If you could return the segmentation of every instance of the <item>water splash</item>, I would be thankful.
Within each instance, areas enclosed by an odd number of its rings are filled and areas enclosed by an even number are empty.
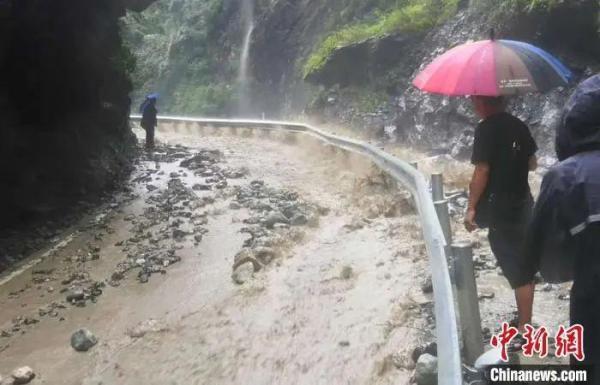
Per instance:
[[[245,34],[244,36],[240,58],[239,73],[238,77],[239,87],[239,102],[238,113],[242,116],[247,116],[251,113],[250,98],[250,87],[249,62],[252,39],[252,34],[254,30],[254,7],[253,0],[243,0],[242,9],[242,16]]]

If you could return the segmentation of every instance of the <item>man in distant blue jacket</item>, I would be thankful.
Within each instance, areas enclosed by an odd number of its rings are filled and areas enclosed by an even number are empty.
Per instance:
[[[142,128],[146,131],[146,148],[150,149],[154,149],[154,136],[155,128],[157,125],[157,113],[156,102],[158,98],[158,94],[149,94],[146,98],[140,107],[140,111],[142,114],[141,124]]]
[[[550,282],[574,281],[571,293],[571,324],[581,324],[584,328],[584,346],[585,359],[583,363],[595,366],[594,384],[600,384],[600,74],[582,82],[567,103],[557,137],[557,153],[560,163],[551,168],[544,178],[539,198],[536,205],[526,244],[526,256],[537,265],[543,277]]]

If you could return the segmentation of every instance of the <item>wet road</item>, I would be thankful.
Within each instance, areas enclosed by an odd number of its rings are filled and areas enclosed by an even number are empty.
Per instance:
[[[171,148],[171,155],[181,150],[189,155],[202,148],[222,151],[225,166],[248,171],[245,177],[229,181],[228,187],[220,191],[195,191],[197,197],[211,197],[211,203],[190,209],[191,215],[206,218],[201,242],[189,239],[177,243],[168,238],[154,241],[162,249],[174,248],[182,261],[166,268],[166,274],[153,274],[144,285],[130,272],[116,286],[106,285],[101,296],[81,307],[65,303],[64,278],[81,271],[92,281],[108,281],[117,264],[125,259],[124,240],[130,254],[136,250],[133,243],[152,244],[153,237],[137,239],[135,229],[172,178],[181,180],[188,188],[203,180],[179,165],[181,158],[165,156],[145,157],[132,177],[131,191],[116,197],[113,205],[99,211],[100,217],[87,218],[72,234],[64,234],[62,246],[42,258],[42,262],[4,280],[0,288],[0,330],[11,330],[17,317],[29,317],[37,323],[19,322],[19,330],[0,340],[0,373],[5,375],[17,367],[29,364],[37,374],[32,384],[274,384],[408,384],[414,365],[409,357],[417,342],[431,339],[431,300],[420,291],[427,264],[417,219],[406,198],[367,162],[351,155],[333,152],[312,139],[242,130],[222,132],[181,126],[163,126],[157,135]],[[233,209],[230,188],[247,185],[251,180],[261,180],[271,188],[295,191],[302,199],[328,209],[316,226],[303,228],[302,237],[285,243],[280,255],[241,287],[231,279],[233,260],[249,236],[241,231],[251,214],[247,209]],[[80,327],[87,327],[99,337],[99,344],[86,353],[76,353],[69,345],[70,334]],[[50,317],[38,315],[39,309],[55,302],[65,306]],[[97,250],[97,259],[78,258],[90,248]],[[167,223],[158,223],[148,231],[157,233]]]

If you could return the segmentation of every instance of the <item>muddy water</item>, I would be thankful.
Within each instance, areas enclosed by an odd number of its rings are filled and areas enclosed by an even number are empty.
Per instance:
[[[79,308],[67,304],[58,317],[38,317],[41,322],[22,328],[26,333],[0,339],[0,373],[5,375],[18,366],[29,365],[38,373],[32,384],[277,384],[408,384],[413,365],[409,357],[415,345],[430,334],[430,299],[421,293],[420,286],[427,264],[416,216],[411,212],[389,217],[373,214],[388,203],[362,188],[373,170],[368,162],[324,147],[312,139],[242,130],[212,130],[182,125],[161,127],[157,138],[171,145],[222,150],[228,166],[248,168],[249,174],[240,184],[259,178],[271,186],[297,191],[305,199],[331,209],[329,214],[321,218],[318,228],[308,230],[303,240],[241,287],[231,280],[233,259],[246,237],[240,230],[247,212],[229,209],[229,200],[220,200],[211,207],[207,233],[199,244],[186,243],[178,252],[183,261],[169,268],[166,275],[152,275],[148,284],[140,284],[132,274],[117,287],[107,286],[95,304]],[[100,259],[84,262],[86,270],[94,280],[105,280],[124,255],[115,244],[130,236],[131,226],[125,219],[128,215],[141,213],[151,192],[135,187],[136,199],[116,200],[119,205],[103,214],[101,225],[85,223],[53,253],[30,256],[42,262],[0,282],[0,329],[8,329],[14,317],[35,315],[38,308],[54,301],[63,301],[61,279],[81,267],[70,260],[90,243],[100,247]],[[70,334],[80,327],[88,327],[99,337],[100,343],[87,353],[76,353],[69,345]],[[177,170],[177,163],[141,162],[134,177],[160,167],[164,175],[153,174],[153,184],[159,187],[167,183],[169,173]],[[56,269],[47,281],[32,283],[32,269]],[[195,181],[193,176],[182,178],[189,185]]]

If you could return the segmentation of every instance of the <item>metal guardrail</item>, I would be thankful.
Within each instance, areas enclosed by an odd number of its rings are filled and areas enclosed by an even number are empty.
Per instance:
[[[213,126],[281,129],[308,134],[339,148],[366,156],[410,191],[415,199],[419,213],[427,251],[429,256],[434,292],[434,299],[438,353],[438,385],[462,385],[462,368],[458,330],[452,286],[445,251],[446,241],[429,190],[427,181],[424,175],[408,163],[389,154],[367,143],[334,135],[326,132],[307,124],[293,122],[258,120],[224,119],[213,119],[182,117],[158,116],[159,122],[170,123],[197,123]],[[136,115],[131,115],[132,120],[139,120],[142,116]]]

